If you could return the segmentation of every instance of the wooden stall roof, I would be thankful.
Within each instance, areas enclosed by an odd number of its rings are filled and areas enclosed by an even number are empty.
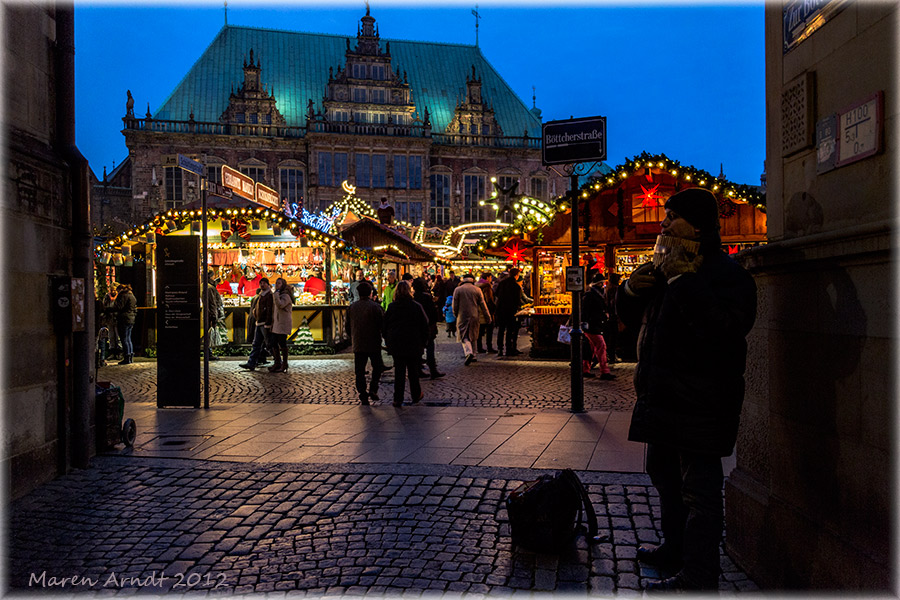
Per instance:
[[[364,216],[357,221],[345,227],[340,234],[343,239],[358,247],[363,248],[371,252],[380,253],[390,257],[402,263],[423,262],[433,262],[438,258],[431,251],[417,244],[404,234],[389,226],[384,225],[369,217]]]
[[[652,245],[660,230],[660,223],[665,215],[662,205],[675,192],[688,186],[679,182],[665,170],[640,168],[614,187],[601,190],[579,201],[580,237],[582,246],[617,245]],[[733,202],[717,194],[720,201],[721,236],[724,244],[766,241],[766,214],[751,204]],[[531,244],[541,246],[567,246],[571,244],[571,210],[559,213],[543,227],[526,234],[525,239]]]

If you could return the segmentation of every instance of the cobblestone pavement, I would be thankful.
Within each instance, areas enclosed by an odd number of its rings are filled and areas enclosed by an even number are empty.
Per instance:
[[[424,403],[429,404],[521,409],[571,408],[570,370],[568,361],[531,360],[526,357],[507,358],[489,354],[480,354],[476,363],[465,367],[460,344],[440,333],[437,339],[437,364],[446,377],[437,380],[423,379]],[[322,358],[301,357],[291,358],[289,373],[271,375],[264,368],[251,372],[237,366],[245,360],[231,358],[210,362],[210,403],[223,399],[229,402],[317,404],[358,404],[358,398],[354,388],[352,353],[346,353]],[[633,405],[632,363],[618,363],[612,367],[618,378],[613,381],[602,381],[598,378],[584,379],[584,406],[586,410],[630,411]],[[126,401],[156,402],[156,361],[139,361],[127,366],[110,365],[99,370],[98,380],[112,382],[122,388]],[[382,376],[381,397],[389,399],[393,388],[393,371]],[[521,335],[519,348],[527,348],[529,336]],[[390,357],[385,355],[386,364],[391,364]]]
[[[560,555],[536,554],[512,548],[503,500],[521,481],[536,477],[538,471],[471,467],[379,465],[379,469],[349,465],[263,465],[103,456],[95,459],[92,468],[68,474],[11,503],[8,512],[8,582],[13,591],[45,594],[54,591],[112,594],[198,592],[213,594],[268,592],[318,596],[339,595],[418,596],[443,593],[471,596],[519,596],[521,591],[636,596],[646,580],[660,574],[635,562],[638,544],[658,541],[658,499],[644,474],[581,473],[598,514],[601,531],[610,536],[606,542],[589,547],[582,535],[569,551]],[[720,590],[730,593],[758,589],[723,553]]]

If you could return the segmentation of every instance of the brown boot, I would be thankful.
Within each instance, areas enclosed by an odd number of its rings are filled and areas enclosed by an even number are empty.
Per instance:
[[[282,365],[281,356],[278,348],[274,348],[272,353],[274,364],[268,368],[268,372],[273,373],[282,372]]]

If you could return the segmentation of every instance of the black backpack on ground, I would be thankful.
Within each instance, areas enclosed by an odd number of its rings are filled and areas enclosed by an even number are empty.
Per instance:
[[[580,510],[584,508],[588,530],[588,542],[599,542],[596,514],[586,490],[576,474],[570,468],[553,475],[543,475],[539,478],[522,484],[508,495],[506,502],[511,537],[513,544],[530,551],[546,553],[558,553],[568,548],[576,534]]]

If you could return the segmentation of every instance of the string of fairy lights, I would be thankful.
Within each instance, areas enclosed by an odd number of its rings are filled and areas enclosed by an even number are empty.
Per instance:
[[[582,185],[577,194],[579,201],[587,200],[603,192],[620,186],[631,175],[650,172],[657,174],[666,173],[677,181],[691,186],[709,189],[721,198],[720,204],[727,203],[752,205],[758,210],[765,212],[765,196],[754,186],[739,184],[715,176],[704,170],[685,165],[662,154],[653,155],[644,153],[627,160],[602,178],[593,179]],[[544,205],[525,204],[529,210],[517,212],[518,217],[502,230],[480,242],[474,248],[476,253],[485,254],[503,247],[512,240],[533,231],[539,226],[547,224],[555,214],[569,212],[571,204],[571,195],[566,194]]]
[[[330,248],[359,259],[369,261],[373,258],[365,249],[357,247],[333,234],[317,230],[279,212],[256,206],[248,206],[241,208],[207,208],[207,217],[210,222],[223,221],[222,231],[230,231],[233,223],[240,223],[245,226],[264,221],[276,236],[288,231],[296,239],[289,241],[252,242],[235,238],[234,233],[225,241],[207,243],[210,249],[225,249],[243,247],[253,248],[260,247],[285,248],[294,247]],[[98,259],[115,254],[120,247],[131,242],[155,243],[157,236],[170,234],[190,226],[198,232],[199,227],[194,227],[202,217],[202,209],[183,210],[173,209],[156,214],[150,221],[140,226],[135,227],[97,246],[94,253]]]

